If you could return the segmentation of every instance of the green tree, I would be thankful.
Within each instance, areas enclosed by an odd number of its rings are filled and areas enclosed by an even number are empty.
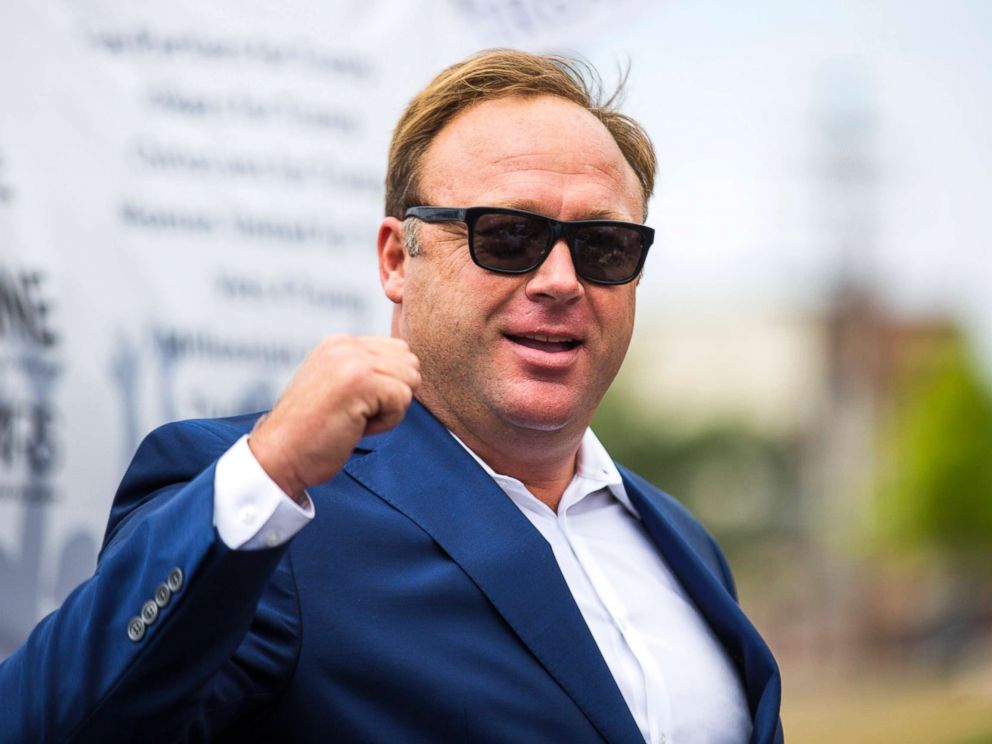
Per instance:
[[[888,543],[907,550],[935,549],[958,566],[992,573],[992,397],[963,341],[956,340],[928,360],[925,373],[917,374],[898,398],[896,414],[884,448],[887,465],[879,495],[879,524]]]

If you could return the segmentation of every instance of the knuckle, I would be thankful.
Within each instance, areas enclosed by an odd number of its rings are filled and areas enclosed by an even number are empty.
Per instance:
[[[362,382],[368,379],[371,373],[371,368],[364,358],[356,356],[349,356],[340,362],[336,371],[336,376],[343,382],[350,385],[354,385]]]
[[[345,344],[353,340],[353,338],[347,334],[332,334],[324,337],[320,342],[320,346],[324,348],[333,348],[343,344]]]
[[[344,334],[335,334],[333,335],[325,336],[318,344],[312,352],[312,357],[319,360],[324,361],[335,358],[344,349],[348,348],[351,342],[351,338]]]
[[[384,394],[385,402],[387,407],[396,412],[402,412],[408,407],[412,399],[412,391],[410,387],[401,383],[399,383],[391,386],[387,393]]]

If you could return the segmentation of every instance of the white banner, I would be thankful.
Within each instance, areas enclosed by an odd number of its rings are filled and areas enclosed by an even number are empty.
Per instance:
[[[39,617],[55,608],[73,587],[91,573],[114,489],[138,441],[151,428],[170,419],[219,416],[267,408],[309,347],[328,332],[386,333],[388,305],[378,288],[374,237],[382,212],[382,187],[390,129],[410,96],[439,70],[477,48],[505,44],[537,49],[565,41],[574,52],[582,35],[617,19],[616,6],[598,2],[273,3],[114,2],[7,3],[0,13],[0,549],[0,659],[20,644]]]

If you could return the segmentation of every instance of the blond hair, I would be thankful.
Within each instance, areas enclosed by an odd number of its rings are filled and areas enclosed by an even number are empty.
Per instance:
[[[459,113],[478,103],[513,96],[553,95],[574,102],[595,116],[607,128],[641,184],[644,210],[653,191],[656,166],[656,157],[649,137],[636,121],[614,109],[622,95],[626,74],[613,93],[603,102],[601,81],[593,66],[580,60],[556,55],[539,55],[508,49],[493,49],[478,53],[444,70],[413,98],[396,125],[391,141],[386,179],[385,214],[401,219],[408,207],[420,205],[419,183],[424,155],[437,134]]]

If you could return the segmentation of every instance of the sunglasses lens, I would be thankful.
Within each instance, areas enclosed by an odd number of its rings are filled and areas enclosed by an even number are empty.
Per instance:
[[[535,267],[550,238],[550,227],[545,221],[521,215],[498,213],[487,213],[479,216],[475,222],[473,233],[473,247],[476,261],[484,267],[499,271],[526,271]]]
[[[599,225],[582,227],[576,230],[574,236],[574,251],[576,270],[580,275],[588,280],[608,283],[625,282],[633,278],[637,271],[643,250],[642,235],[636,230],[620,226]]]

